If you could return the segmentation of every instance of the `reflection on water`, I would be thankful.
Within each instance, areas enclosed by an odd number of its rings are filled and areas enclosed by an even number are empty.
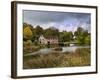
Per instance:
[[[81,48],[90,48],[90,46],[71,46],[67,47],[62,47],[62,50],[61,51],[57,51],[53,49],[55,48],[45,48],[41,49],[38,51],[31,53],[25,55],[25,56],[37,54],[41,53],[42,54],[46,54],[54,52],[61,52],[59,53],[63,52],[61,53],[66,52],[74,52],[76,49]]]
[[[61,47],[63,48],[62,52],[69,52],[73,51],[73,53],[76,49],[81,48],[90,48],[90,46],[72,46],[70,47]]]

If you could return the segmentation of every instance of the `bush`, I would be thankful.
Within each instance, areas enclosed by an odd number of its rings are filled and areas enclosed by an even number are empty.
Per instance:
[[[40,48],[40,46],[37,46],[33,45],[32,41],[30,40],[26,40],[28,41],[24,41],[23,44],[23,52],[26,53],[31,53],[39,50]]]

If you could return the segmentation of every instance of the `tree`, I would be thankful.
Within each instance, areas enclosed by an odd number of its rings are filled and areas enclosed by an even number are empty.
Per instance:
[[[46,37],[50,36],[48,37],[58,37],[59,33],[59,30],[54,27],[53,27],[46,29],[44,32],[44,36]]]
[[[37,24],[36,28],[33,28],[32,31],[33,34],[31,39],[33,43],[34,41],[35,43],[38,42],[38,39],[40,35],[42,35],[44,30],[43,29],[43,28],[38,25]]]
[[[90,45],[91,43],[91,38],[89,34],[85,39],[85,44]]]
[[[76,37],[76,40],[79,45],[83,45],[88,44],[90,43],[90,39],[89,36],[90,38],[88,31],[83,29],[84,28],[79,27],[78,26],[77,31],[74,32],[74,36]]]
[[[70,32],[67,32],[67,37],[68,39],[66,40],[71,41],[73,40],[73,34],[70,30]]]
[[[84,30],[83,28],[79,27],[78,26],[77,31],[74,32],[74,36],[78,37],[79,36],[81,35]]]
[[[23,29],[27,27],[29,27],[32,31],[33,27],[31,24],[23,23]]]
[[[62,31],[64,32],[60,32],[59,35],[59,42],[69,42],[73,40],[73,33],[72,32]]]
[[[34,31],[35,31],[36,35],[41,36],[39,35],[43,34],[43,28],[38,25],[37,25]]]
[[[23,33],[25,39],[31,39],[33,34],[30,28],[28,26],[24,28]]]

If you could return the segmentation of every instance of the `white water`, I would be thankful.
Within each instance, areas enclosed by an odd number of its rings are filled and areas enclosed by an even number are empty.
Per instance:
[[[73,52],[77,49],[80,48],[78,49],[83,48],[90,48],[90,46],[72,46],[70,47],[61,47],[63,48],[62,52]]]

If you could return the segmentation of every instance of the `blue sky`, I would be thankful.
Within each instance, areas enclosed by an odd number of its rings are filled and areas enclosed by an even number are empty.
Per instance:
[[[39,25],[44,29],[54,26],[52,27],[55,27],[59,29],[59,31],[65,31],[63,30],[70,31],[74,31],[72,32],[76,31],[79,26],[89,31],[90,33],[91,25],[91,14],[87,13],[78,13],[66,12],[62,12],[48,11],[40,11],[28,10],[24,10],[23,13],[23,21],[34,26],[35,28],[37,24],[38,25]]]

